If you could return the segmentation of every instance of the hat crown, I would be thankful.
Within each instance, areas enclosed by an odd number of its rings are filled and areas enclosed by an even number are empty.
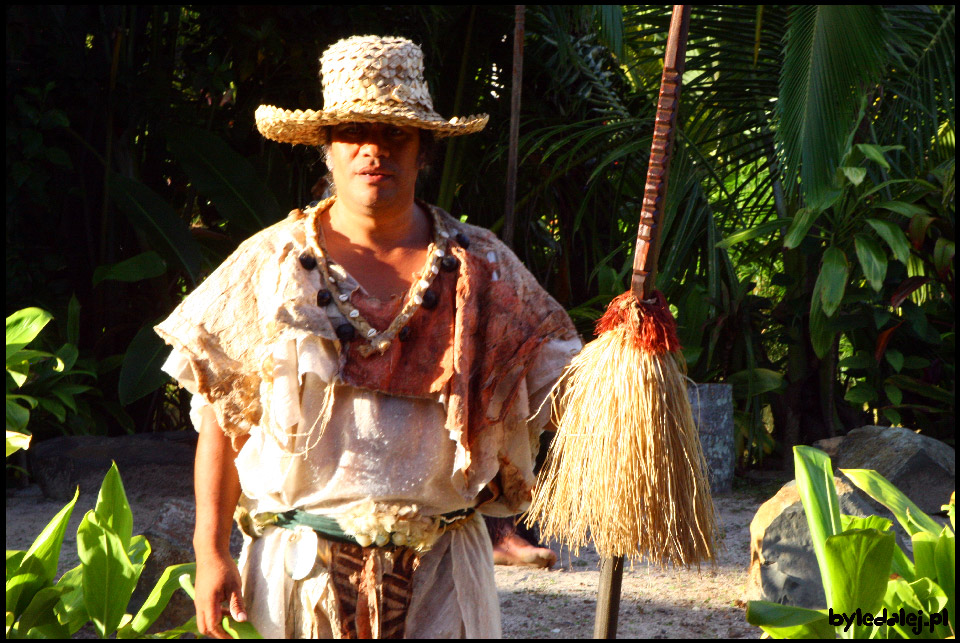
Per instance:
[[[337,42],[325,51],[320,60],[324,102],[324,109],[349,109],[352,104],[373,102],[398,106],[402,105],[426,113],[433,112],[433,106],[428,87],[423,76],[423,54],[421,49],[410,40],[402,38],[387,38],[375,36],[355,36]]]

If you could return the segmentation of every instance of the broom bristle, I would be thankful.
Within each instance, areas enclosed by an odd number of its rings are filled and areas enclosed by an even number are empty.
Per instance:
[[[715,558],[716,520],[699,439],[689,403],[684,376],[673,352],[644,340],[656,336],[679,347],[674,329],[662,327],[663,297],[653,304],[639,304],[631,297],[632,302],[617,298],[606,314],[617,318],[571,362],[560,381],[565,390],[556,401],[559,423],[528,512],[527,523],[539,522],[542,537],[561,541],[576,551],[592,537],[598,552],[605,557],[622,556],[661,564],[692,565]],[[661,314],[647,310],[659,306]]]

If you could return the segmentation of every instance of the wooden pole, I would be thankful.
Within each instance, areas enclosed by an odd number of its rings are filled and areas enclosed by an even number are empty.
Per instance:
[[[646,184],[633,266],[631,289],[636,299],[647,299],[654,288],[659,250],[660,226],[664,206],[685,55],[691,5],[674,5],[668,37]],[[602,558],[600,583],[595,621],[594,638],[616,639],[623,569],[623,557]]]
[[[515,209],[518,145],[522,76],[525,5],[515,5],[515,22],[512,79],[511,112],[509,135],[509,146],[503,231],[502,240],[512,250],[514,243]]]

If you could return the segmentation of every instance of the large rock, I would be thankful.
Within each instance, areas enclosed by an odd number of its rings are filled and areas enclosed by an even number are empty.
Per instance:
[[[845,469],[873,469],[882,475],[914,502],[925,513],[940,513],[942,505],[946,504],[955,487],[955,449],[942,442],[901,427],[867,426],[850,431],[840,443],[837,455],[833,462],[834,470]],[[872,500],[867,501],[878,510],[882,507]]]
[[[733,413],[732,386],[728,384],[698,384],[688,386],[688,394],[708,469],[709,480],[713,494],[729,493],[732,489],[736,458]]]
[[[761,506],[750,525],[751,543],[751,560],[745,595],[746,600],[761,600],[816,609],[823,608],[826,600],[806,518],[795,480],[782,487],[775,496]],[[841,513],[854,516],[866,516],[875,513],[848,482],[836,477],[834,481],[838,492]]]
[[[27,451],[28,466],[32,477],[38,484],[46,497],[60,501],[70,501],[78,484],[82,486],[82,491],[99,487],[112,462],[116,462],[125,483],[129,473],[151,467],[182,467],[185,479],[191,482],[196,440],[196,432],[165,432],[160,433],[113,437],[97,436],[71,436],[55,438],[37,443]]]

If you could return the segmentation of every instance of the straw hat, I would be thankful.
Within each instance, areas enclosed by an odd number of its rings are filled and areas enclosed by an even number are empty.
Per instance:
[[[487,114],[445,119],[434,111],[428,87],[423,77],[423,55],[421,49],[409,40],[395,37],[355,36],[338,42],[327,49],[320,59],[324,104],[323,111],[286,110],[262,104],[255,113],[258,130],[267,138],[284,143],[318,145],[322,143],[321,128],[345,122],[384,122],[432,130],[437,137],[462,135],[481,131],[489,119]]]

